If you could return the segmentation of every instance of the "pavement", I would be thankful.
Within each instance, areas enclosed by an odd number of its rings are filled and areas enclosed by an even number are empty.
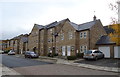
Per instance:
[[[72,60],[67,60],[55,57],[39,56],[41,57],[38,58],[34,60],[49,62],[58,64],[62,64],[74,66],[86,68],[98,70],[102,70],[107,71],[115,72],[119,73],[120,71],[120,66],[119,68],[117,67],[111,67],[113,66],[110,67],[106,66],[102,66],[90,64],[82,63],[76,63],[77,61],[81,61],[84,59]],[[23,57],[24,59],[24,55],[14,55],[17,57]]]
[[[12,69],[5,66],[1,64],[0,65],[0,77],[3,75],[9,76],[10,75],[21,75],[19,73]]]

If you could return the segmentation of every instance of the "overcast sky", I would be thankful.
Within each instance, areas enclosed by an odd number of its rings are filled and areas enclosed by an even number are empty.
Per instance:
[[[68,18],[73,22],[77,24],[80,24],[91,21],[93,20],[93,16],[96,15],[97,19],[100,19],[105,27],[105,25],[109,25],[111,21],[110,18],[115,16],[116,17],[118,16],[113,12],[111,11],[109,7],[109,4],[114,2],[117,0],[0,0],[0,39],[9,39],[19,35],[22,34],[30,33],[35,23],[42,25],[45,25],[55,21],[59,21]],[[95,14],[94,12],[95,10]]]

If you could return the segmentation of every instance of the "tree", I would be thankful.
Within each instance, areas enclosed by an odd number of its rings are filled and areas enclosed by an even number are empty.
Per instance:
[[[116,12],[114,13],[118,15],[118,4],[116,3],[120,2],[120,0],[118,0],[114,3],[116,4],[111,3],[109,4],[109,8],[114,12]],[[112,17],[111,18],[111,24],[117,24],[118,22],[118,18]]]
[[[110,25],[109,28],[111,28],[115,31],[114,32],[109,34],[110,38],[110,40],[116,43],[116,45],[120,45],[120,24],[112,24],[114,25]]]

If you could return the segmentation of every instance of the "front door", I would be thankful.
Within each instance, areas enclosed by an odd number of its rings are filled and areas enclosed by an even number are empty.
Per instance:
[[[62,46],[62,56],[65,56],[65,46]]]
[[[70,56],[70,46],[67,46],[67,56]]]

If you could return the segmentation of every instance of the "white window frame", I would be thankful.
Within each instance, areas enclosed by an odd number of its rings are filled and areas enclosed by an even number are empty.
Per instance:
[[[87,36],[87,32],[84,32],[83,35],[84,38],[88,37]]]
[[[71,32],[68,33],[69,39],[73,39],[73,33]]]
[[[87,32],[80,32],[80,39],[85,38],[87,38]]]
[[[83,32],[80,32],[80,39],[84,38],[83,37]]]
[[[84,46],[84,51],[87,51],[87,46]]]
[[[87,46],[80,46],[80,52],[82,53],[87,50]]]

